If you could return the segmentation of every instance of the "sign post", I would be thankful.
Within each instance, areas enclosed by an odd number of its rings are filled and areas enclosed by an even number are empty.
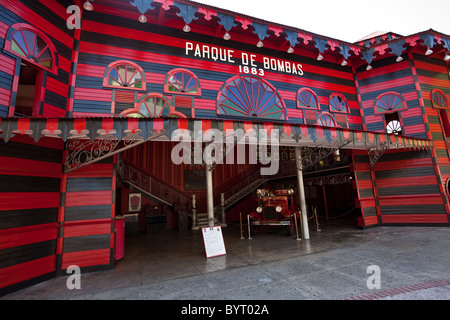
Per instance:
[[[215,226],[213,227],[208,227],[202,228],[202,232],[205,248],[207,258],[215,257],[217,256],[226,255],[226,251],[222,234],[222,230],[220,226]]]

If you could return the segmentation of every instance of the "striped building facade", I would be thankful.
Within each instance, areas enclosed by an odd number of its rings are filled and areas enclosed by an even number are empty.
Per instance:
[[[448,183],[450,176],[450,155],[448,150],[450,97],[449,64],[450,36],[431,29],[408,37],[387,32],[354,44],[186,0],[123,1],[119,0],[94,0],[94,11],[85,10],[81,0],[3,0],[0,8],[0,295],[61,274],[72,264],[90,270],[114,268],[115,226],[117,195],[118,165],[123,161],[187,199],[197,192],[192,191],[186,174],[200,166],[174,164],[170,158],[175,142],[169,140],[176,130],[217,129],[224,133],[228,130],[280,130],[280,147],[311,147],[336,146],[345,148],[350,157],[350,169],[356,205],[360,210],[361,227],[385,225],[449,225]],[[213,174],[215,199],[223,192],[235,192],[239,182],[254,174],[260,167],[247,163],[217,165]],[[199,192],[199,206],[205,206],[206,194]],[[99,149],[101,158],[91,159]],[[77,147],[76,140],[86,144]]]

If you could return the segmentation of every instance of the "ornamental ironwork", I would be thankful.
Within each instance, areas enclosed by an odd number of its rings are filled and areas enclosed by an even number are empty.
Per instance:
[[[351,143],[353,141],[337,141],[333,144],[329,146],[309,147],[300,147],[300,152],[301,160],[299,164],[300,166],[297,170],[304,170],[308,168],[313,166],[318,163],[322,160],[325,159],[340,149]]]
[[[390,147],[388,143],[380,143],[379,145],[378,143],[375,147],[368,149],[369,159],[370,164],[370,168],[373,170],[376,164],[381,157]]]
[[[67,155],[64,167],[64,172],[67,173],[88,165],[99,161],[148,141],[155,139],[165,134],[165,130],[156,134],[156,130],[152,134],[146,141],[141,135],[141,131],[137,129],[134,133],[129,131],[125,137],[121,140],[111,134],[105,134],[94,140],[80,138],[68,140],[65,147]]]

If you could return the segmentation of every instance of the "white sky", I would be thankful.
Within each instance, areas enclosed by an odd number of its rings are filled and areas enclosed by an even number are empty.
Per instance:
[[[253,17],[301,29],[325,36],[352,43],[376,31],[382,31],[391,32],[405,36],[430,29],[450,35],[450,0],[350,0],[233,0],[194,0],[198,2],[240,13]]]

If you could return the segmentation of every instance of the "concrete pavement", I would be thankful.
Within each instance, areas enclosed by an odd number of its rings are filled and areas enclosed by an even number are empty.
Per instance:
[[[380,227],[364,230],[359,229],[353,224],[329,224],[323,223],[320,232],[310,225],[310,240],[296,240],[281,233],[261,232],[250,240],[246,232],[241,240],[239,225],[231,225],[223,229],[223,234],[227,255],[206,259],[201,233],[176,231],[154,226],[147,233],[126,238],[125,258],[117,263],[114,270],[81,274],[81,289],[67,289],[68,276],[61,276],[0,298],[2,300],[187,300],[242,300],[246,301],[275,300],[341,300],[356,299],[413,300],[450,300],[450,227]]]

